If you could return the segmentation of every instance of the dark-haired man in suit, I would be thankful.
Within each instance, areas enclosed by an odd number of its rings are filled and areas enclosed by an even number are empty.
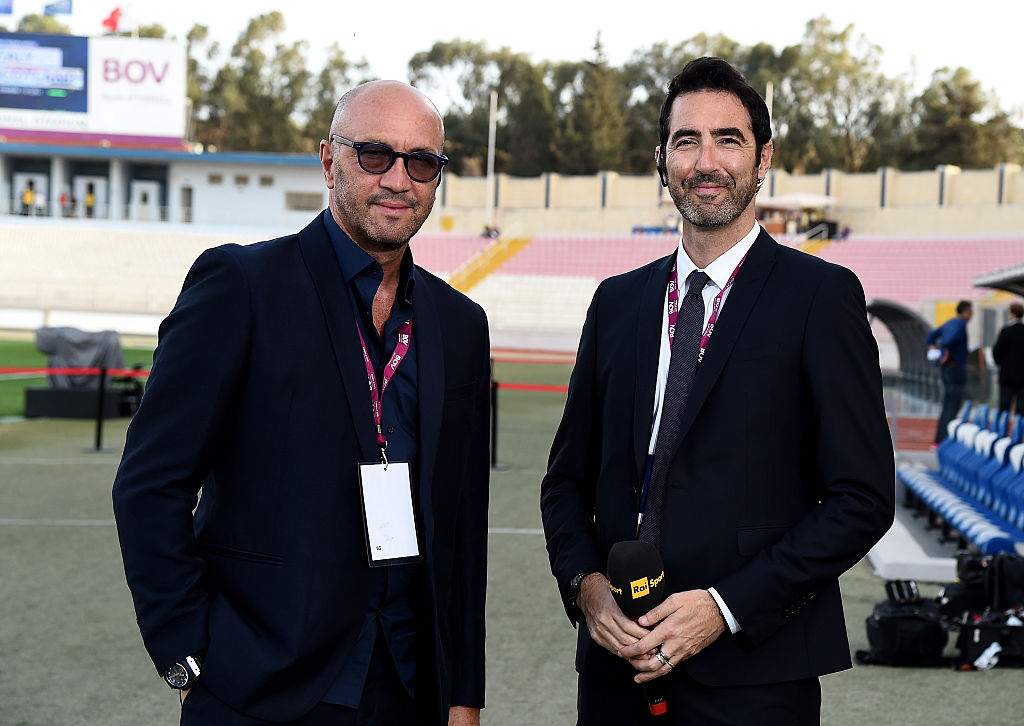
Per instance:
[[[770,121],[765,103],[735,69],[719,58],[692,61],[671,82],[661,113],[657,168],[684,220],[679,248],[672,255],[601,283],[589,310],[564,412],[542,485],[541,504],[551,565],[571,620],[578,622],[579,724],[645,723],[647,705],[640,685],[661,678],[669,710],[666,724],[801,725],[819,723],[821,675],[851,667],[837,577],[863,557],[893,522],[893,457],[882,401],[877,349],[868,324],[862,287],[850,271],[778,244],[755,222],[754,197],[772,162]],[[662,554],[670,597],[635,622],[625,617],[613,600],[603,573],[612,544],[635,537],[654,543]]]
[[[380,81],[359,86],[342,97],[319,153],[330,206],[298,234],[249,246],[228,245],[204,252],[190,271],[174,310],[163,323],[148,386],[133,422],[112,494],[126,573],[145,644],[159,673],[183,695],[183,726],[478,724],[483,695],[489,412],[489,345],[486,319],[480,307],[413,263],[408,242],[429,215],[444,164],[442,120],[425,95],[403,83]]]
[[[1000,330],[992,349],[993,359],[999,367],[998,377],[1000,393],[1000,410],[1024,414],[1024,351],[1024,305],[1017,300],[1008,305],[1009,323]]]

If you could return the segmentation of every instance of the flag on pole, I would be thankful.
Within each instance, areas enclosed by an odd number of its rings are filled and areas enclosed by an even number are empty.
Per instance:
[[[0,0],[0,14],[12,15],[12,8],[13,0]]]
[[[50,16],[55,15],[70,15],[72,12],[72,0],[55,0],[57,1],[47,3],[44,7],[44,15]]]
[[[108,17],[102,21],[102,26],[112,32],[117,32],[123,15],[122,11],[120,7],[115,7]]]

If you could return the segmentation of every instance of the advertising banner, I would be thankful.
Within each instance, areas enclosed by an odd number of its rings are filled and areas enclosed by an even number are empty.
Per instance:
[[[13,33],[0,33],[0,135],[12,139],[66,140],[70,142],[93,143],[107,141],[120,144],[180,145],[185,131],[186,92],[184,44],[176,40],[127,38],[111,36],[88,38],[71,36]]]

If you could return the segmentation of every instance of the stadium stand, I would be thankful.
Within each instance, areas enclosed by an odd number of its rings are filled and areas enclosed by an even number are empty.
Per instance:
[[[493,330],[503,331],[499,335],[508,344],[515,345],[516,332],[540,329],[551,333],[544,345],[554,350],[575,350],[586,311],[597,285],[605,278],[628,271],[670,253],[678,242],[678,236],[670,233],[621,235],[539,235],[508,261],[469,292],[470,296],[485,308]]]
[[[1024,472],[1021,465],[1024,452],[1022,417],[1016,415],[1011,429],[1006,412],[991,412],[986,405],[977,406],[973,416],[968,402],[960,419],[950,422],[949,435],[937,448],[939,469],[931,472],[918,464],[902,464],[897,471],[897,477],[905,487],[905,503],[927,517],[931,525],[941,527],[944,540],[958,539],[962,546],[970,543],[982,553],[1015,552],[1024,554]]]
[[[526,275],[530,276],[547,275],[581,277],[590,278],[594,285],[607,277],[634,269],[673,251],[678,241],[678,235],[673,233],[612,235],[537,235],[532,242],[500,269],[501,275]]]
[[[412,253],[417,264],[446,280],[455,272],[484,250],[492,242],[491,238],[476,234],[421,232],[411,240]]]
[[[203,249],[228,242],[248,243],[293,230],[246,227],[206,227],[13,217],[0,224],[0,310],[71,311],[165,315],[172,306],[189,265]],[[601,235],[539,234],[467,292],[486,309],[493,331],[512,331],[511,337],[502,338],[502,347],[521,347],[519,331],[540,330],[553,342],[552,350],[574,350],[592,294],[602,279],[635,268],[673,251],[678,239],[673,232]],[[825,245],[804,246],[799,238],[787,236],[780,241],[849,267],[862,279],[868,300],[887,300],[917,311],[938,300],[975,299],[991,294],[971,285],[976,275],[1020,263],[1024,237],[1011,236],[931,238],[855,236]],[[493,240],[476,233],[432,232],[417,234],[411,245],[418,264],[448,280],[480,255]],[[887,330],[875,329],[882,345],[892,347]],[[148,331],[122,330],[128,334]]]
[[[973,286],[973,278],[984,273],[1019,263],[1024,255],[1024,236],[982,236],[966,238],[958,237],[884,237],[852,236],[841,242],[833,242],[817,251],[821,258],[847,267],[856,273],[864,286],[867,299],[885,299],[915,309],[925,300],[978,299],[981,291]]]

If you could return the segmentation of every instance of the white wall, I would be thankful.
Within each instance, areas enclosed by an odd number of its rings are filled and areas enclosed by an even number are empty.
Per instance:
[[[196,224],[263,225],[290,228],[295,231],[305,226],[327,203],[326,189],[318,166],[293,166],[264,164],[219,164],[199,162],[173,163],[169,166],[170,201],[169,220],[180,220],[181,187],[192,187],[193,211],[192,221]],[[288,191],[321,195],[317,210],[287,210],[285,201]],[[235,183],[236,176],[248,176],[248,183],[242,186]],[[211,174],[219,174],[222,180],[220,184],[210,184]],[[261,186],[260,179],[265,176],[272,179],[271,186]]]

